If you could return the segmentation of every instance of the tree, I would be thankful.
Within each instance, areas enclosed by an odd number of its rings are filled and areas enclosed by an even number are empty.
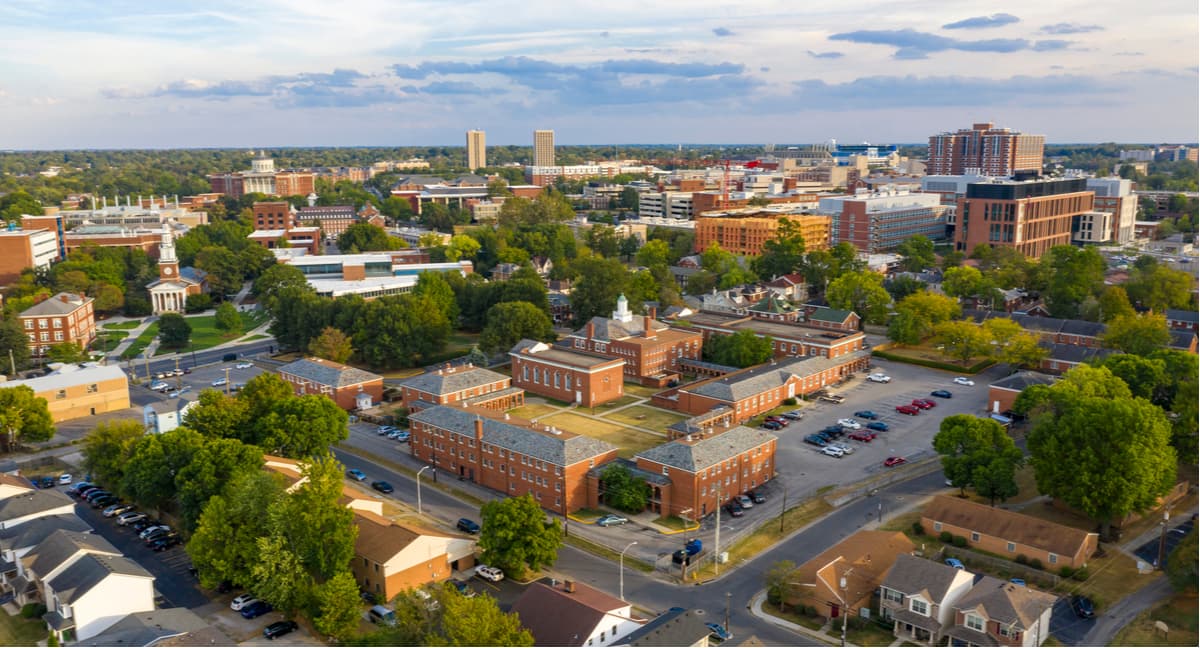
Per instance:
[[[582,325],[595,316],[607,316],[615,309],[618,296],[627,293],[631,276],[627,268],[619,260],[596,257],[584,257],[576,260],[574,266],[579,272],[579,279],[573,286],[570,298],[576,325]]]
[[[1022,462],[1022,453],[1001,425],[993,420],[965,414],[949,416],[941,422],[939,431],[933,439],[933,447],[942,457],[943,472],[953,485],[963,491],[969,486],[975,486],[980,495],[991,498],[993,507],[997,498],[1006,499],[1016,493],[1009,493],[1008,484],[1016,485],[1013,476],[1016,469]]]
[[[805,243],[799,223],[791,219],[782,217],[778,221],[778,225],[774,237],[763,243],[761,256],[757,260],[758,264],[756,270],[759,275],[765,277],[775,277],[792,273],[800,266],[804,259]]]
[[[529,493],[518,497],[511,497],[501,500],[490,500],[481,507],[482,527],[478,543],[481,550],[483,562],[499,567],[516,578],[522,578],[527,570],[537,570],[553,565],[557,558],[557,552],[562,541],[561,530],[557,524],[547,519],[545,513]]]
[[[702,352],[711,362],[728,366],[741,367],[748,367],[766,362],[773,357],[773,345],[772,340],[769,336],[759,337],[751,330],[744,329],[727,336],[712,336],[704,346]]]
[[[1129,300],[1126,290],[1121,286],[1107,286],[1101,294],[1098,300],[1099,316],[1099,321],[1107,323],[1124,316],[1132,316],[1136,314]]]
[[[1068,245],[1053,246],[1048,253],[1042,257],[1039,264],[1041,272],[1048,278],[1044,295],[1052,317],[1072,319],[1079,316],[1080,306],[1087,296],[1097,294],[1103,287],[1104,274],[1107,267],[1105,260],[1096,249],[1091,247],[1079,248]]]
[[[353,223],[337,239],[338,249],[344,253],[352,254],[375,251],[386,251],[406,248],[408,246],[402,240],[391,236],[381,227],[368,223]]]
[[[309,353],[317,357],[339,363],[345,363],[353,354],[354,350],[350,338],[339,329],[327,325],[322,331],[320,335],[312,340],[309,345]]]
[[[311,293],[312,291],[303,272],[295,266],[281,263],[269,268],[260,275],[253,285],[252,292],[267,311],[274,314],[276,306],[276,301],[282,294],[292,294]]]
[[[1163,312],[1167,309],[1194,309],[1191,292],[1194,279],[1190,273],[1173,269],[1161,264],[1156,264],[1146,269],[1134,269],[1129,280],[1124,286],[1130,300],[1137,302],[1143,307],[1158,312]]]
[[[11,363],[1,363],[7,374],[11,369],[13,363],[18,367],[24,367],[30,358],[29,339],[17,319],[13,317],[0,319],[0,359],[5,358],[11,359]]]
[[[636,253],[635,258],[637,264],[651,269],[661,267],[665,268],[669,265],[671,257],[671,251],[668,243],[662,240],[653,239],[646,242]]]
[[[455,293],[443,273],[431,271],[425,271],[420,273],[412,294],[416,298],[426,298],[435,304],[437,309],[445,318],[451,324],[457,323],[460,313]]]
[[[896,251],[901,257],[901,269],[910,272],[919,272],[927,268],[933,268],[937,261],[933,241],[922,235],[915,235],[899,245]]]
[[[845,273],[831,282],[826,291],[826,299],[832,307],[853,311],[862,317],[864,322],[881,323],[886,319],[891,297],[882,284],[882,275],[869,271],[855,271]]]
[[[1004,457],[995,457],[991,460],[976,466],[972,476],[973,487],[980,496],[988,498],[992,506],[996,505],[997,499],[1002,502],[1019,494],[1019,488],[1015,479],[1015,464]]]
[[[164,347],[178,349],[186,347],[190,339],[192,327],[183,316],[177,313],[164,313],[159,318],[159,339]]]
[[[236,397],[227,396],[222,392],[212,389],[204,389],[199,395],[197,404],[188,410],[184,417],[183,424],[209,439],[222,438],[237,439],[247,443],[256,443],[255,439],[246,436],[243,430],[251,419],[248,414],[246,405],[243,399],[244,390]]]
[[[634,187],[627,187],[622,189],[619,199],[618,206],[622,209],[634,211],[638,211],[640,206],[640,195]]]
[[[359,587],[351,571],[343,570],[314,589],[312,605],[314,615],[312,619],[314,628],[322,635],[337,638],[347,638],[357,629],[361,616],[359,601]]]
[[[232,438],[207,438],[194,454],[190,462],[177,470],[174,483],[184,528],[190,532],[195,530],[204,507],[212,496],[221,494],[236,477],[244,472],[262,470],[263,454],[261,449]]]
[[[213,302],[212,295],[205,293],[200,293],[186,296],[184,311],[189,314],[201,312],[211,308]]]
[[[1170,332],[1166,322],[1165,315],[1152,312],[1133,316],[1122,316],[1108,323],[1107,330],[1102,339],[1105,346],[1137,355],[1147,355],[1168,345],[1171,339]]]
[[[778,602],[780,611],[783,612],[787,601],[792,598],[796,590],[795,577],[796,564],[788,559],[773,564],[766,574],[765,583],[769,602]]]
[[[267,453],[292,458],[305,458],[323,456],[329,453],[330,446],[348,438],[348,414],[331,399],[323,395],[310,394],[301,396],[291,396],[276,403],[267,415],[256,421],[255,425],[258,431],[259,444]]]
[[[472,237],[466,234],[456,234],[451,239],[449,244],[446,249],[446,260],[453,262],[462,259],[473,259],[481,248],[479,242]]]
[[[982,273],[976,268],[969,266],[959,266],[947,269],[943,274],[942,289],[947,295],[961,299],[979,294],[984,286],[984,279]]]
[[[148,508],[161,508],[175,498],[177,491],[175,476],[185,467],[189,465],[205,443],[204,437],[198,433],[185,427],[180,427],[165,433],[146,435],[136,440],[131,447],[123,478],[119,487],[121,492],[133,500]]]
[[[645,510],[650,494],[650,487],[646,482],[635,477],[625,466],[614,462],[602,471],[600,478],[605,503],[619,510],[631,513],[639,513]]]
[[[226,580],[238,584],[255,582],[251,569],[258,561],[257,539],[263,535],[269,505],[283,495],[285,485],[281,475],[260,470],[240,474],[230,482],[224,494],[212,497],[203,510],[195,531],[185,549],[198,571],[201,585],[212,590],[221,582]]]
[[[48,359],[53,362],[66,363],[76,363],[86,361],[90,357],[76,342],[63,342],[51,346],[46,353]]]
[[[100,282],[92,286],[90,293],[94,299],[94,308],[97,312],[106,313],[114,313],[120,310],[125,304],[125,298],[124,293],[120,287],[111,284]]]
[[[908,295],[896,305],[896,313],[889,324],[889,338],[903,344],[917,344],[923,339],[931,334],[935,326],[961,316],[961,307],[954,299],[934,293],[923,291]]]
[[[1101,538],[1108,538],[1112,521],[1129,513],[1146,511],[1173,486],[1176,474],[1176,454],[1170,445],[1171,433],[1165,414],[1146,400],[1132,397],[1127,386],[1107,369],[1082,365],[1066,373],[1061,380],[1044,391],[1046,401],[1037,412],[1027,440],[1039,492],[1059,499],[1102,524]]]
[[[990,343],[990,353],[997,362],[1006,363],[1016,366],[1036,366],[1049,352],[1039,345],[1039,338],[1037,334],[1024,331],[1018,323],[1006,318],[993,318],[984,321],[981,326]]]
[[[116,484],[122,481],[131,449],[134,443],[145,434],[145,426],[138,420],[113,420],[99,423],[83,440],[84,467],[97,483]]]
[[[486,323],[480,338],[480,347],[488,352],[506,351],[522,339],[552,342],[556,339],[551,320],[545,312],[526,302],[506,302],[497,304],[487,311]]]
[[[46,399],[37,396],[31,388],[23,386],[0,388],[0,430],[4,430],[4,451],[11,451],[22,441],[32,442],[45,441],[53,437],[55,430]]]
[[[1132,354],[1114,354],[1104,359],[1099,366],[1106,368],[1115,376],[1125,382],[1134,397],[1143,398],[1153,402],[1157,394],[1168,382],[1166,374],[1166,364],[1163,360],[1150,358]]]
[[[243,327],[241,316],[234,305],[229,302],[224,302],[216,309],[215,320],[215,324],[216,328],[228,334],[240,333]]]
[[[1198,557],[1200,553],[1197,531],[1194,527],[1180,542],[1168,556],[1165,568],[1168,578],[1174,589],[1181,591],[1195,591],[1197,587],[1197,581],[1200,576],[1200,561]]]
[[[427,639],[424,645],[455,646],[502,646],[525,647],[534,645],[534,639],[530,631],[523,627],[517,613],[504,613],[492,596],[467,597],[444,587],[443,595],[438,598],[442,609],[440,637],[436,640]]]
[[[237,293],[242,286],[245,275],[245,271],[236,253],[224,247],[209,246],[201,249],[196,255],[194,263],[196,267],[209,273],[206,279],[212,293],[218,296],[232,295]]]
[[[934,338],[936,342],[943,346],[943,355],[955,358],[965,364],[975,357],[987,354],[989,350],[989,341],[988,336],[981,327],[970,321],[949,321],[936,326],[934,330]]]
[[[895,302],[899,302],[909,295],[925,290],[928,286],[925,282],[907,275],[898,275],[891,279],[885,281],[884,285]]]

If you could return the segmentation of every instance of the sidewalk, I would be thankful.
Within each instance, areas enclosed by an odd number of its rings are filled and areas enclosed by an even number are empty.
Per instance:
[[[819,631],[815,631],[808,628],[777,617],[763,610],[763,605],[768,597],[766,591],[762,590],[755,595],[749,607],[751,614],[761,620],[803,636],[830,645],[836,645],[840,644],[840,639],[834,639],[823,631],[833,626],[830,621]],[[855,646],[857,645],[847,642],[845,646]]]

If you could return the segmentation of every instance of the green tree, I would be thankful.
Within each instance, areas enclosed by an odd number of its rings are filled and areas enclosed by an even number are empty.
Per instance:
[[[782,560],[773,564],[766,574],[765,578],[768,600],[773,603],[778,603],[780,611],[783,612],[787,601],[795,595],[797,589],[795,572],[796,564],[790,560]]]
[[[965,364],[969,362],[974,358],[989,353],[989,336],[977,325],[970,321],[949,321],[936,326],[934,330],[934,340],[943,347],[943,354],[956,359]]]
[[[990,419],[964,414],[947,416],[941,423],[939,431],[933,439],[933,448],[942,458],[943,472],[953,485],[963,491],[973,485],[981,495],[990,498],[994,507],[996,498],[1005,499],[1015,494],[1008,492],[1007,484],[1015,485],[1014,475],[1016,468],[1022,464],[1022,453],[1000,424]],[[977,475],[982,483],[975,482]]]
[[[232,438],[207,438],[194,454],[190,462],[179,468],[175,476],[175,490],[184,527],[189,532],[194,531],[204,507],[211,497],[223,493],[228,485],[239,475],[245,472],[262,470],[263,454],[261,449]]]
[[[241,261],[235,252],[223,247],[210,246],[202,248],[195,256],[195,267],[209,273],[206,279],[212,293],[218,296],[234,295],[241,289],[245,274]]]
[[[48,440],[54,436],[55,428],[45,399],[37,396],[31,388],[23,386],[0,388],[0,430],[4,431],[4,451],[11,451],[21,442],[36,442]]]
[[[184,312],[191,314],[198,313],[211,308],[213,302],[212,295],[205,293],[188,295],[185,300]]]
[[[300,269],[290,264],[284,264],[280,263],[267,269],[254,282],[252,292],[259,301],[268,312],[274,314],[277,305],[276,301],[281,295],[290,294],[312,293],[312,289],[308,285],[306,277]]]
[[[277,534],[272,534],[256,538],[257,560],[250,566],[255,585],[255,595],[290,616],[306,606],[312,589],[312,578],[307,572],[299,554],[293,550],[287,538]]]
[[[845,273],[832,281],[826,291],[826,299],[832,307],[853,311],[862,317],[865,323],[881,323],[885,321],[891,301],[891,297],[883,286],[882,275],[869,271],[855,271]]]
[[[925,291],[911,294],[901,300],[896,306],[896,314],[889,323],[889,338],[903,344],[917,344],[932,333],[934,326],[961,316],[961,308],[955,300],[945,296]]]
[[[981,327],[990,342],[990,353],[997,362],[1006,363],[1016,366],[1037,366],[1049,351],[1039,345],[1039,335],[1024,331],[1018,323],[1006,318],[993,318],[984,321]]]
[[[446,256],[447,260],[453,262],[462,259],[473,259],[481,248],[479,242],[472,237],[466,234],[456,234],[451,239],[446,251]]]
[[[1170,444],[1171,436],[1170,426],[1163,412],[1144,399],[1133,398],[1124,382],[1106,369],[1080,366],[1066,373],[1063,379],[1046,389],[1046,403],[1038,411],[1028,438],[1028,447],[1039,491],[1059,499],[1102,524],[1101,538],[1108,538],[1112,521],[1129,513],[1146,511],[1173,486],[1176,474],[1176,454]]]
[[[447,592],[438,598],[442,608],[440,636],[435,640],[426,639],[425,645],[451,646],[526,647],[535,645],[531,632],[523,627],[517,613],[506,613],[501,610],[492,596],[465,597],[455,592]]]
[[[639,513],[645,510],[650,494],[650,487],[646,482],[637,478],[624,466],[614,462],[603,470],[600,477],[600,481],[603,491],[605,503],[619,510],[631,513]]]
[[[640,202],[639,203],[640,195],[634,187],[624,187],[621,192],[618,205],[622,209],[630,210],[635,212],[639,210]]]
[[[1019,494],[1019,488],[1015,478],[1015,464],[1003,457],[995,457],[990,461],[976,466],[972,478],[973,486],[977,494],[990,500],[993,507],[998,499],[1002,502]]]
[[[971,297],[982,292],[985,281],[981,272],[976,268],[969,266],[959,266],[947,269],[943,274],[942,289],[949,296],[959,298]]]
[[[120,491],[131,499],[148,508],[163,508],[175,499],[177,492],[175,477],[183,468],[189,465],[205,443],[203,436],[185,427],[180,427],[168,432],[143,436],[133,443],[120,487]]]
[[[330,446],[348,438],[348,414],[331,399],[323,395],[310,394],[301,396],[291,396],[276,403],[267,415],[256,421],[261,448],[270,454],[293,458],[306,458],[327,455],[330,451]]]
[[[389,236],[383,228],[369,223],[353,223],[337,238],[337,247],[341,252],[349,254],[377,251],[389,251],[408,247],[401,239]]]
[[[1070,319],[1079,317],[1080,307],[1086,297],[1097,294],[1103,287],[1104,274],[1107,267],[1105,260],[1096,249],[1091,247],[1079,248],[1068,245],[1053,246],[1048,253],[1041,258],[1039,265],[1042,273],[1049,278],[1044,294],[1051,316]]]
[[[528,570],[539,570],[553,565],[557,558],[557,551],[562,542],[562,532],[558,525],[549,519],[529,493],[519,497],[488,501],[481,507],[482,527],[478,543],[481,550],[483,562],[497,566],[515,578],[522,578]]]
[[[551,320],[545,312],[526,302],[505,302],[494,305],[487,313],[486,319],[487,323],[480,337],[480,347],[489,352],[506,351],[522,339],[528,339],[551,342],[556,338]]]
[[[1167,384],[1166,363],[1160,359],[1156,359],[1130,354],[1114,354],[1104,359],[1099,366],[1106,368],[1113,374],[1125,382],[1133,396],[1153,401],[1158,393]]]
[[[702,352],[709,361],[727,366],[744,367],[761,364],[770,360],[773,356],[773,341],[769,336],[758,337],[752,330],[742,329],[729,336],[712,336],[705,344]]]
[[[637,264],[649,268],[668,267],[671,257],[671,251],[668,243],[662,240],[653,239],[646,242],[637,252],[635,259]]]
[[[205,389],[199,393],[196,405],[189,409],[184,416],[183,424],[209,439],[220,438],[236,439],[249,443],[255,443],[256,439],[246,436],[244,430],[251,418],[248,413],[246,405],[241,394],[237,397],[226,396],[223,392],[212,389]]]
[[[901,257],[901,269],[910,272],[919,272],[925,269],[934,267],[937,261],[933,241],[922,235],[915,235],[899,245],[896,251]]]
[[[183,316],[177,313],[164,313],[159,318],[159,338],[164,348],[179,349],[187,346],[192,332],[192,327]]]
[[[1129,280],[1124,286],[1130,300],[1138,303],[1143,307],[1158,312],[1163,312],[1167,309],[1194,309],[1192,298],[1192,287],[1195,281],[1191,273],[1173,269],[1161,264],[1156,264],[1146,269],[1134,269]]]
[[[1167,346],[1171,339],[1169,329],[1166,322],[1165,315],[1152,312],[1133,316],[1123,316],[1109,322],[1102,340],[1105,346],[1136,355],[1148,355]]]
[[[412,294],[416,298],[425,298],[434,303],[436,307],[449,323],[453,324],[458,321],[460,312],[455,293],[453,289],[448,282],[445,275],[439,272],[425,271],[418,276],[418,280]]]
[[[800,224],[792,219],[781,217],[778,221],[778,225],[774,237],[763,243],[761,256],[757,260],[756,270],[759,275],[765,277],[775,277],[792,273],[801,265],[804,259],[805,243],[801,230]]]
[[[17,190],[0,197],[0,218],[6,221],[20,224],[22,215],[41,215],[43,211],[41,203],[25,190]]]
[[[1098,299],[1099,321],[1107,323],[1122,317],[1136,315],[1135,311],[1130,302],[1125,288],[1118,286],[1107,286],[1103,291]]]
[[[145,426],[138,420],[113,420],[99,423],[83,440],[84,467],[97,483],[118,484],[123,480],[125,470],[133,444],[145,434]]]
[[[353,355],[354,351],[351,340],[342,330],[327,325],[320,334],[309,343],[309,353],[317,357],[339,363],[344,363]]]
[[[262,536],[270,505],[284,495],[284,483],[281,475],[260,470],[240,474],[232,480],[224,494],[212,497],[203,510],[195,532],[186,546],[186,550],[198,572],[201,586],[213,590],[222,580],[240,584],[256,582],[251,568],[259,562],[258,538]]]
[[[89,355],[75,342],[65,342],[53,345],[46,352],[47,359],[53,362],[66,363],[76,363],[85,361],[89,359]]]
[[[102,313],[115,313],[121,309],[125,304],[125,298],[124,293],[120,287],[111,284],[100,282],[92,286],[90,293],[95,300],[93,305],[96,311]]]
[[[579,278],[573,287],[570,297],[576,325],[582,325],[595,316],[607,316],[615,309],[618,297],[627,293],[631,279],[629,271],[619,260],[596,257],[585,257],[576,260],[574,265],[579,272]],[[630,304],[631,310],[637,304]]]
[[[319,585],[314,589],[312,598],[313,626],[321,635],[337,638],[349,638],[357,628],[361,617],[361,610],[359,604],[359,587],[351,571],[343,570]]]
[[[1197,581],[1200,576],[1200,544],[1197,540],[1197,531],[1194,527],[1174,549],[1167,558],[1165,570],[1172,586],[1179,591],[1195,591],[1197,587]]]
[[[898,302],[910,295],[926,290],[927,284],[924,282],[908,275],[898,275],[891,279],[885,281],[884,286],[892,297],[894,301]]]
[[[6,373],[10,373],[12,364],[19,368],[27,365],[30,355],[29,340],[21,325],[14,316],[0,319],[0,358],[9,358],[11,362],[2,364]]]
[[[241,316],[234,305],[229,302],[224,302],[216,309],[215,320],[215,325],[217,329],[223,331],[227,334],[241,333],[243,324]]]

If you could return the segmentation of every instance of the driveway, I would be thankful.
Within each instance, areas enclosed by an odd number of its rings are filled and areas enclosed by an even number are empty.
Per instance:
[[[1164,556],[1169,556],[1186,535],[1191,532],[1195,525],[1196,519],[1190,516],[1182,523],[1169,529],[1166,534]],[[1156,538],[1138,547],[1134,553],[1139,558],[1152,565],[1157,565],[1159,556],[1159,549],[1160,539]]]

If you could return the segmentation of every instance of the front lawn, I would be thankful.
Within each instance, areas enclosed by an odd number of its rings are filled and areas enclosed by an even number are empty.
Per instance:
[[[41,641],[45,640],[49,634],[45,621],[38,619],[26,619],[19,616],[10,616],[6,613],[0,611],[0,645],[7,646],[36,646]]]
[[[653,430],[664,430],[672,424],[685,420],[685,416],[657,408],[642,405],[638,405],[602,415],[605,419]]]
[[[156,354],[165,354],[179,351],[202,350],[236,340],[246,333],[256,328],[266,321],[267,315],[259,310],[241,312],[242,326],[240,330],[228,333],[217,328],[215,315],[192,316],[185,318],[192,328],[190,344],[181,349],[167,349],[160,346]],[[157,331],[157,323],[151,326]]]
[[[1200,646],[1200,635],[1198,631],[1198,594],[1194,591],[1178,593],[1154,607],[1143,612],[1120,631],[1109,645],[1122,646]],[[1155,626],[1155,621],[1163,621],[1169,630],[1165,637]]]
[[[158,322],[154,322],[145,329],[135,340],[121,355],[121,359],[129,359],[134,358],[141,354],[146,347],[155,339],[158,334]]]
[[[114,322],[110,323],[100,322],[101,326],[106,329],[127,330],[135,328],[141,324],[141,320],[129,320],[131,321]]]

